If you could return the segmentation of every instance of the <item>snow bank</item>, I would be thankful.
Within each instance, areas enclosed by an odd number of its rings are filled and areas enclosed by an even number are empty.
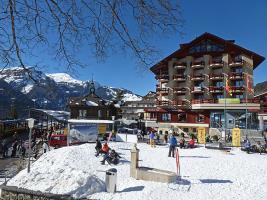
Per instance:
[[[266,155],[252,154],[247,154],[236,149],[228,153],[222,151],[206,149],[202,147],[194,149],[184,149],[180,150],[180,156],[182,180],[180,184],[176,183],[168,184],[136,180],[130,177],[130,150],[133,144],[123,143],[110,143],[110,147],[121,153],[121,161],[117,166],[99,165],[102,158],[94,156],[94,144],[86,144],[78,146],[67,147],[52,151],[42,157],[33,164],[31,173],[28,175],[26,170],[22,171],[7,184],[35,190],[48,191],[53,193],[66,194],[70,194],[76,197],[85,197],[93,199],[103,199],[121,200],[125,199],[136,200],[161,200],[165,199],[172,200],[180,199],[193,200],[205,200],[209,199],[216,200],[249,200],[253,199],[262,200],[267,200],[267,174],[266,170],[267,162]],[[175,159],[167,156],[168,152],[168,146],[158,146],[152,149],[149,145],[143,144],[137,144],[140,151],[140,166],[152,167],[176,172],[176,168]],[[118,170],[117,187],[118,192],[114,194],[104,192],[104,187],[105,173],[101,172],[110,168],[114,167]]]
[[[95,175],[96,173],[97,166],[99,163],[98,159],[94,155],[94,148],[88,148],[88,145],[83,145],[81,146],[75,146],[62,148],[57,150],[51,151],[44,155],[37,161],[33,164],[31,168],[31,172],[28,174],[26,169],[22,171],[15,177],[8,182],[8,185],[12,185],[28,189],[35,190],[39,190],[44,192],[48,192],[58,194],[69,194],[75,197],[84,197],[90,195],[94,193],[103,191],[105,190],[105,186],[103,181]]]

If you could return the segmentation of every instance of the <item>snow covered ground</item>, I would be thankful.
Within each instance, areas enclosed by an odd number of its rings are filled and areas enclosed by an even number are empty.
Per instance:
[[[247,154],[237,149],[235,149],[229,153],[217,150],[209,150],[202,147],[194,149],[186,149],[180,150],[180,156],[182,180],[180,184],[176,183],[168,184],[136,180],[130,177],[130,150],[134,144],[124,143],[111,143],[110,146],[122,154],[122,162],[118,166],[100,165],[101,157],[94,157],[94,144],[86,144],[78,146],[66,147],[51,151],[43,156],[31,166],[31,173],[27,175],[27,170],[23,170],[16,176],[8,182],[8,185],[13,185],[29,189],[62,194],[70,194],[76,197],[86,197],[94,199],[116,199],[120,200],[127,199],[133,200],[138,199],[142,200],[146,199],[161,200],[165,199],[208,200],[226,200],[230,199],[241,200],[249,200],[253,199],[262,200],[267,200],[267,162],[266,155],[252,154]],[[140,165],[145,166],[168,170],[175,172],[176,168],[175,159],[167,156],[168,150],[168,146],[159,146],[152,148],[145,144],[137,144],[140,149]],[[105,175],[104,171],[112,167],[118,168],[118,183],[117,188],[118,192],[114,194],[104,192],[105,188]]]

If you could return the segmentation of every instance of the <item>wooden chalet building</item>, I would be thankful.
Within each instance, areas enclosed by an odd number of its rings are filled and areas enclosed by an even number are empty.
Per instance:
[[[115,116],[115,120],[117,117],[118,113],[118,109],[113,102],[108,102],[104,100],[95,94],[95,88],[93,80],[90,84],[89,93],[89,94],[83,97],[71,97],[69,100],[68,104],[70,111],[70,118],[73,119],[91,119],[108,120],[112,120],[112,116]]]
[[[234,40],[226,40],[209,33],[205,33],[190,42],[185,44],[180,44],[180,48],[153,66],[152,65],[151,70],[155,75],[157,82],[156,88],[157,94],[157,109],[147,109],[147,116],[151,116],[156,119],[160,129],[180,128],[187,132],[195,132],[197,127],[228,128],[238,127],[245,128],[245,123],[240,119],[245,115],[246,109],[251,117],[249,121],[248,128],[252,128],[256,123],[252,120],[257,118],[257,114],[260,110],[260,106],[259,102],[254,101],[253,82],[253,70],[261,64],[265,58],[255,53],[236,44]]]

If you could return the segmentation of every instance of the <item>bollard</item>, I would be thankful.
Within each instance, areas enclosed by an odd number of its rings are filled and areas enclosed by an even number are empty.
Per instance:
[[[106,182],[106,191],[110,193],[114,193],[116,192],[117,178],[117,169],[113,168],[112,168],[106,171],[106,173],[105,184]]]

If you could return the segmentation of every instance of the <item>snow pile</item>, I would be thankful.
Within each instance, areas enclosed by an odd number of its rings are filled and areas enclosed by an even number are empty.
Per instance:
[[[79,80],[75,79],[68,74],[64,73],[53,73],[51,74],[46,74],[46,76],[47,76],[54,80],[55,82],[60,83],[72,83],[76,84],[83,85],[84,82]]]
[[[95,175],[97,167],[96,167],[99,163],[98,159],[94,155],[94,148],[88,148],[88,145],[83,145],[78,147],[76,146],[62,148],[55,151],[51,151],[44,155],[37,161],[33,164],[31,168],[31,172],[28,174],[26,169],[22,171],[15,177],[8,182],[8,185],[14,185],[20,187],[27,188],[33,190],[39,190],[45,192],[60,194],[69,194],[75,197],[84,197],[92,194],[98,192],[104,191],[105,187],[104,182]]]
[[[91,106],[98,106],[98,104],[92,101],[86,101],[86,105]]]
[[[120,200],[124,199],[139,200],[149,199],[158,200],[166,199],[171,200],[179,199],[194,200],[205,200],[209,199],[216,200],[246,200],[250,199],[267,200],[267,175],[266,170],[267,162],[266,155],[252,154],[247,154],[236,149],[228,153],[222,151],[206,149],[202,147],[194,149],[179,149],[180,155],[181,170],[182,180],[180,184],[176,183],[167,184],[137,180],[130,177],[130,150],[133,144],[121,143],[110,143],[110,147],[121,153],[121,162],[116,166],[100,165],[101,157],[94,157],[94,148],[95,144],[86,144],[78,146],[67,147],[55,150],[43,156],[32,165],[31,173],[28,175],[26,170],[21,171],[15,178],[8,182],[8,184],[30,189],[62,194],[70,194],[77,198],[86,197],[92,199],[105,199]],[[176,167],[175,158],[168,157],[168,146],[159,146],[152,148],[145,144],[137,144],[140,151],[140,165],[150,167],[176,172]],[[104,170],[114,167],[118,170],[117,187],[117,193],[113,194],[104,192],[104,188],[105,173],[100,172]]]

